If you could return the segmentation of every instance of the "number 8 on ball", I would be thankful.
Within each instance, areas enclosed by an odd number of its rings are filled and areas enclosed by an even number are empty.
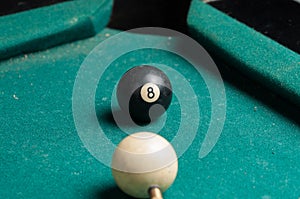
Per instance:
[[[162,71],[157,68],[152,66],[143,65],[141,66],[137,66],[127,71],[122,77],[118,84],[117,91],[117,96],[120,107],[126,114],[128,111],[133,121],[138,122],[148,123],[160,116],[165,112],[169,106],[171,102],[172,98],[172,89],[170,81],[166,74]],[[151,113],[152,105],[160,105],[160,108],[153,109]]]

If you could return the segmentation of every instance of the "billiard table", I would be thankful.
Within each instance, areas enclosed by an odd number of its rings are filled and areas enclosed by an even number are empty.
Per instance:
[[[300,83],[300,55],[261,35],[218,11],[211,6],[195,0],[191,4],[188,19],[188,35],[196,40],[207,49],[220,74],[222,81],[216,75],[210,75],[210,81],[220,83],[224,89],[223,98],[216,102],[220,109],[213,109],[211,93],[202,74],[189,61],[174,53],[165,50],[145,48],[127,52],[116,58],[104,69],[103,63],[112,58],[101,54],[103,49],[113,53],[124,43],[133,48],[137,45],[142,45],[141,41],[168,41],[173,39],[172,35],[153,35],[128,32],[120,39],[113,39],[124,32],[107,26],[113,3],[108,0],[97,0],[98,4],[80,0],[65,2],[1,17],[0,70],[0,155],[1,161],[0,198],[130,198],[117,187],[111,173],[110,162],[113,149],[108,143],[116,145],[127,135],[114,119],[114,111],[118,111],[114,92],[119,80],[128,69],[141,64],[150,64],[162,69],[166,66],[178,73],[178,78],[183,76],[195,95],[190,97],[185,89],[176,80],[176,75],[170,79],[176,91],[169,108],[163,117],[149,126],[133,127],[135,131],[146,130],[158,133],[174,144],[175,151],[181,151],[178,161],[179,168],[175,183],[163,194],[165,198],[300,198],[300,119],[299,115]],[[231,46],[223,36],[239,38],[234,32],[244,36],[261,40],[246,47],[247,42],[242,43],[231,41]],[[38,16],[53,11],[53,18],[63,16],[58,23],[52,23],[47,27],[40,27],[45,19]],[[221,133],[212,140],[207,140],[207,133],[211,123],[218,124],[214,130]],[[86,65],[92,65],[95,71],[102,71],[101,76],[96,78],[95,73],[81,69]],[[200,153],[204,142],[211,142],[211,147],[204,155]],[[179,142],[174,142],[182,122],[185,126]],[[33,30],[24,35],[20,34],[7,35],[23,28]],[[265,45],[274,50],[275,54],[262,55]],[[78,85],[82,71],[90,75]],[[222,118],[213,117],[213,111],[225,113]],[[247,50],[256,48],[257,52],[255,57],[249,55]],[[32,19],[33,25],[20,23],[17,21]],[[188,142],[188,146],[182,151],[180,142]],[[260,64],[267,59],[272,59],[267,66]],[[64,12],[64,6],[72,7],[69,11]],[[191,105],[190,101],[198,104],[198,109]],[[225,23],[229,26],[218,25],[218,21]],[[109,45],[100,46],[110,39]],[[125,124],[125,129],[133,129]],[[90,87],[95,89],[88,93]]]

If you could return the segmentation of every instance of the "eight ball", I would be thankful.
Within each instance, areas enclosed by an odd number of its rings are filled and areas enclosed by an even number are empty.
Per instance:
[[[122,77],[118,84],[117,91],[117,96],[120,107],[125,113],[129,113],[133,121],[141,123],[148,123],[162,115],[169,106],[171,102],[172,98],[172,89],[171,84],[169,79],[165,73],[159,69],[155,67],[146,65],[137,66],[127,71]]]

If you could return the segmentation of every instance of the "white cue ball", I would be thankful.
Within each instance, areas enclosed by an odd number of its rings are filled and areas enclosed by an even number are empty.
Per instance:
[[[162,192],[169,188],[174,181],[176,177],[178,169],[178,162],[176,152],[168,141],[159,135],[148,132],[140,132],[132,134],[121,141],[114,153],[112,161],[112,174],[116,182],[120,189],[129,195],[138,198],[149,198],[148,191],[151,186],[158,186]]]

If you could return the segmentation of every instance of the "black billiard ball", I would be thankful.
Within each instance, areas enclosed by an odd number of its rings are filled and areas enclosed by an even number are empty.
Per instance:
[[[117,91],[117,96],[119,105],[122,110],[130,114],[133,121],[141,123],[148,123],[162,115],[169,106],[171,102],[172,98],[172,89],[171,84],[169,79],[165,73],[159,69],[155,67],[146,65],[137,66],[129,70],[123,75],[118,84]]]

